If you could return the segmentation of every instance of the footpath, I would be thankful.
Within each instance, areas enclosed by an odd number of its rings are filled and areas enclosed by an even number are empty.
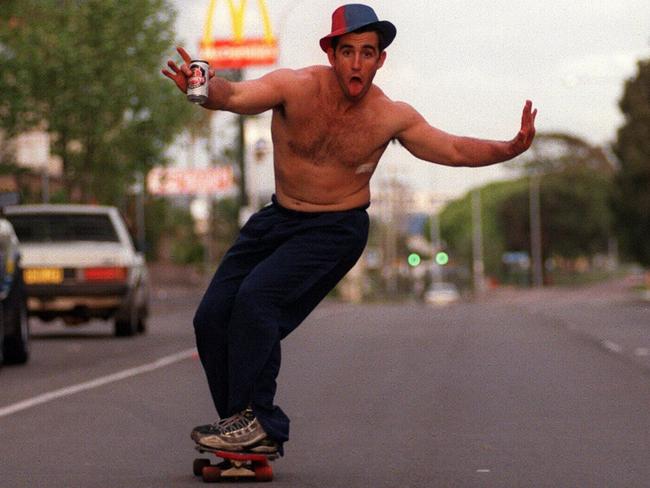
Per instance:
[[[573,335],[631,364],[642,367],[646,371],[650,373],[650,298],[647,292],[640,291],[644,276],[637,274],[632,274],[625,277],[579,287],[569,287],[559,286],[531,289],[502,288],[486,292],[476,303],[505,305],[524,309],[526,313],[542,316],[547,324],[567,330]]]
[[[642,284],[642,276],[636,275],[629,275],[621,278],[617,278],[601,282],[579,286],[552,286],[537,288],[502,287],[487,291],[479,298],[478,302],[530,304],[537,303],[567,304],[574,303],[616,303],[638,301],[644,301],[646,296],[635,288]]]

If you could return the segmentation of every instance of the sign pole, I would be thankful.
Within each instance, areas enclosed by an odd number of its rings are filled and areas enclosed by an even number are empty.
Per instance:
[[[228,11],[230,15],[232,31],[232,38],[212,38],[213,18],[215,14],[217,0],[209,0],[206,21],[204,27],[203,37],[199,44],[200,58],[207,61],[213,69],[225,71],[229,80],[237,82],[244,80],[244,68],[248,66],[271,66],[277,62],[279,52],[277,40],[273,34],[269,12],[265,0],[257,0],[257,11],[263,30],[263,35],[245,36],[245,18],[248,2],[244,0],[227,0]],[[241,219],[242,209],[255,210],[249,208],[250,204],[249,192],[246,181],[246,144],[245,123],[247,118],[243,115],[239,115],[237,121],[238,135],[235,149],[238,157],[239,179],[239,197],[238,205]]]
[[[245,115],[238,115],[237,119],[238,131],[239,134],[237,151],[238,157],[238,163],[240,175],[239,187],[240,191],[239,196],[239,201],[240,207],[246,207],[249,203],[248,190],[246,180],[247,175],[246,166],[246,145],[245,122]],[[242,69],[235,69],[233,75],[234,81],[242,81],[244,77]]]

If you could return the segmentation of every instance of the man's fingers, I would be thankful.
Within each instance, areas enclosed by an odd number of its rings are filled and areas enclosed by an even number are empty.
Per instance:
[[[522,111],[521,123],[522,127],[526,125],[527,120],[530,114],[530,106],[528,101],[527,101],[524,106],[523,110]]]
[[[537,109],[533,109],[533,105],[531,100],[526,100],[522,113],[521,126],[520,130],[515,139],[517,143],[522,145],[522,152],[528,148],[532,143],[535,133],[535,120],[537,113]]]
[[[168,67],[175,73],[177,73],[181,70],[180,69],[176,64],[174,61],[170,60],[167,63]]]
[[[192,59],[191,57],[183,47],[178,46],[177,49],[177,51],[180,55],[184,62],[188,64],[190,63]]]
[[[535,119],[537,113],[537,109],[532,110],[532,101],[528,100],[527,99],[522,113],[522,127],[529,127],[527,126],[533,127]]]

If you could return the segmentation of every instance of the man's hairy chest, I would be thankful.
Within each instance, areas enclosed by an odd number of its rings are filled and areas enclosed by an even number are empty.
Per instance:
[[[279,129],[284,131],[284,139],[288,150],[296,156],[304,160],[308,160],[317,165],[341,164],[347,166],[357,166],[376,158],[376,153],[382,149],[388,141],[386,131],[378,119],[374,120],[365,113],[342,115],[322,111],[319,113],[303,114],[285,119]]]

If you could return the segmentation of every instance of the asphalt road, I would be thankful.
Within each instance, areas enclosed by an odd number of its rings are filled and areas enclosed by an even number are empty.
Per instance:
[[[381,305],[323,304],[283,345],[284,360],[277,401],[292,418],[292,441],[286,445],[286,456],[274,463],[275,479],[269,486],[308,487],[645,487],[650,485],[650,362],[642,350],[650,348],[649,306],[622,295],[569,294],[562,292],[515,297],[507,295],[435,310],[416,303]],[[177,292],[156,297],[148,336],[131,339],[113,339],[110,327],[100,322],[76,330],[34,323],[33,360],[25,367],[5,367],[0,374],[0,487],[194,487],[203,485],[190,471],[195,454],[188,434],[193,426],[215,420],[200,364],[193,353],[193,335],[190,324],[199,293]]]

